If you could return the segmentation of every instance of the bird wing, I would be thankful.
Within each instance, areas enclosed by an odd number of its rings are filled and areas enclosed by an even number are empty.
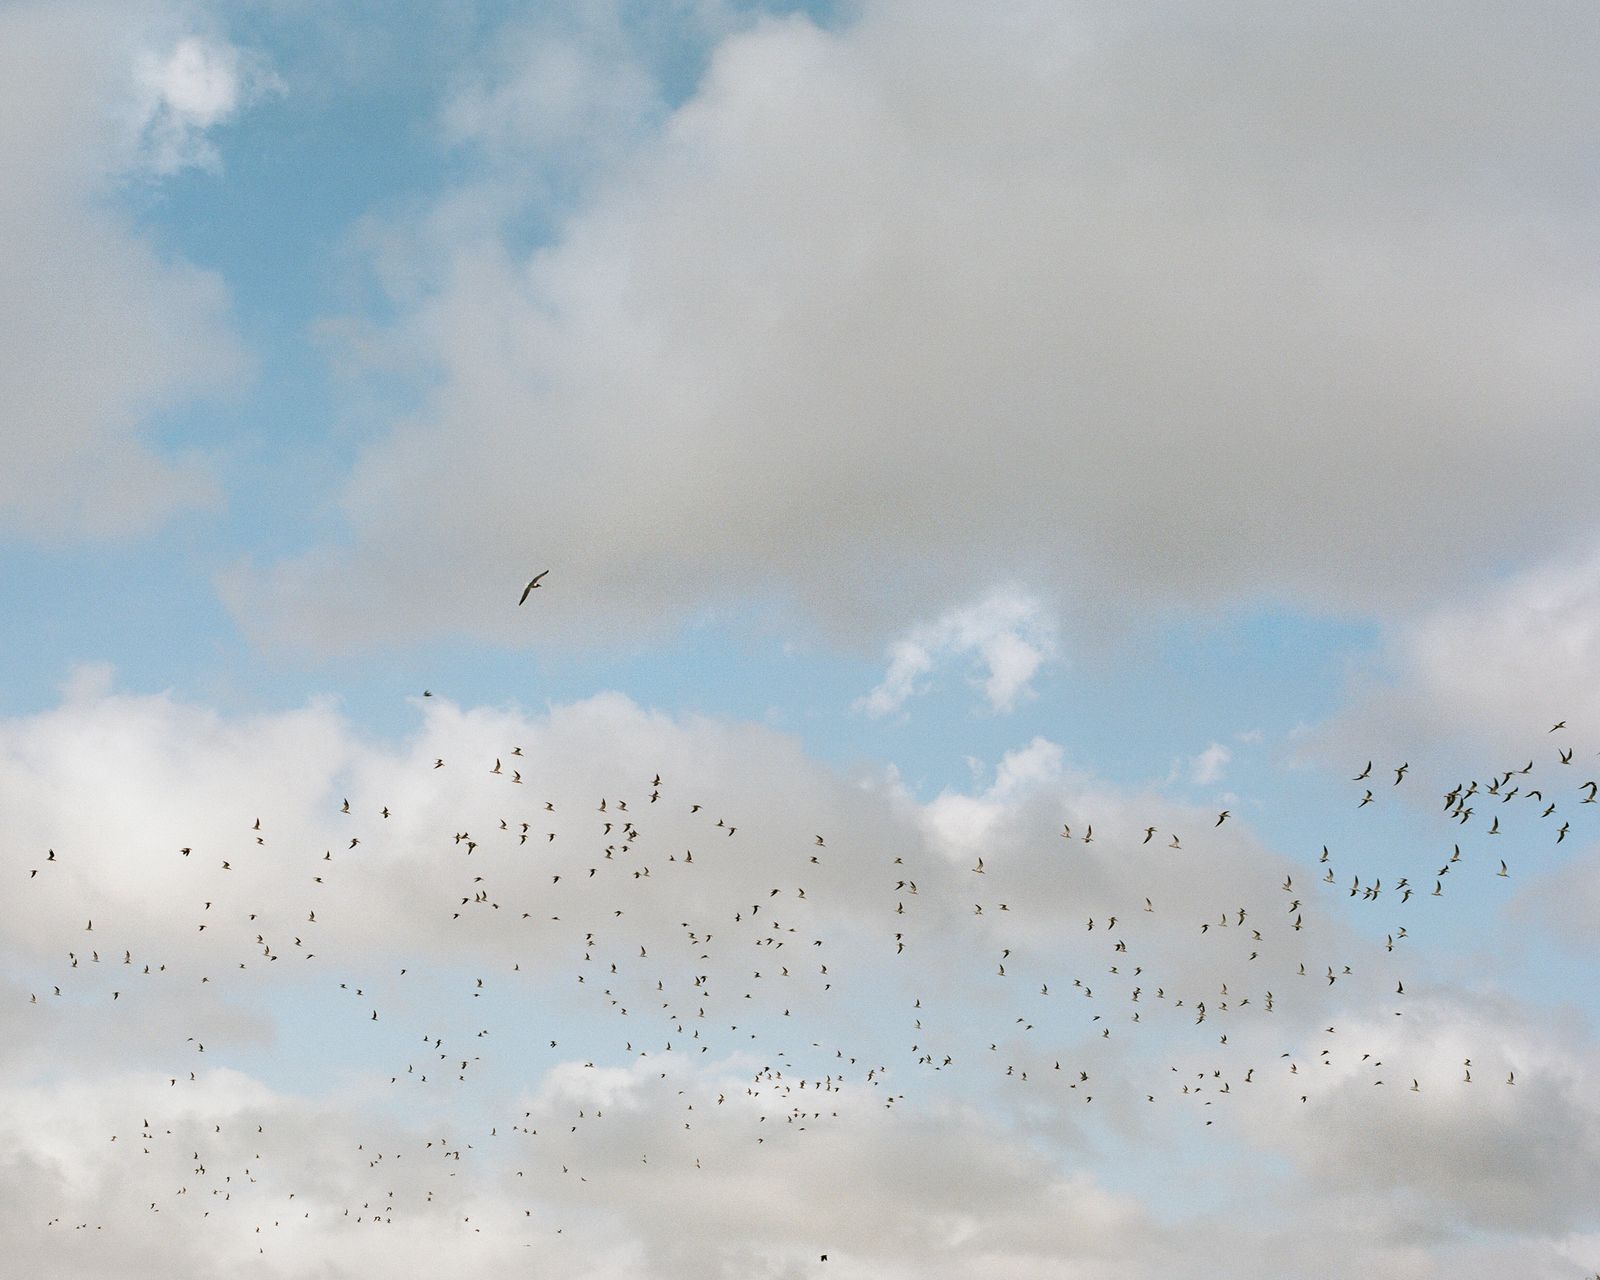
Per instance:
[[[542,578],[548,574],[549,570],[542,571],[529,581],[526,585],[519,600],[519,606],[525,602],[531,592],[539,583]]]

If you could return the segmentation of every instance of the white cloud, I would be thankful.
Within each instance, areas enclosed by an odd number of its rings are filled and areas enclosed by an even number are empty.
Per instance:
[[[204,458],[161,450],[148,431],[161,410],[233,384],[244,364],[229,322],[225,290],[217,276],[159,253],[107,199],[117,181],[207,160],[204,130],[228,117],[249,87],[238,53],[220,42],[185,37],[169,43],[174,19],[161,5],[85,3],[9,5],[0,16],[0,171],[27,178],[0,183],[0,266],[7,302],[0,324],[0,432],[6,443],[6,466],[0,470],[0,530],[30,539],[91,538],[142,532],[176,511],[217,502],[217,488]]]
[[[566,215],[552,243],[525,255],[440,198],[471,231],[433,243],[436,270],[396,333],[440,377],[429,401],[365,453],[344,491],[350,545],[322,547],[232,584],[247,626],[322,648],[447,628],[530,644],[651,629],[735,597],[775,598],[842,634],[875,641],[903,622],[908,598],[936,616],[1001,577],[1027,581],[1108,629],[1161,604],[1267,597],[1320,609],[1387,609],[1563,534],[1599,476],[1583,427],[1600,403],[1600,375],[1581,336],[1592,328],[1593,186],[1569,162],[1600,124],[1591,85],[1596,16],[1580,7],[1531,25],[1512,7],[1483,6],[1448,24],[1406,7],[1358,19],[1346,8],[1231,5],[1206,11],[1022,5],[1001,21],[966,4],[867,4],[853,23],[827,32],[793,16],[724,39],[695,95]],[[574,585],[548,593],[536,634],[499,604],[534,550]]]
[[[136,61],[134,110],[139,138],[139,165],[161,176],[190,166],[218,169],[221,160],[205,132],[231,119],[242,105],[267,93],[283,91],[282,80],[230,43],[186,35],[164,54],[146,49]]]
[[[1203,751],[1189,760],[1189,781],[1195,786],[1209,786],[1221,780],[1225,774],[1227,765],[1232,761],[1232,751],[1221,743],[1213,742]]]
[[[900,710],[910,698],[928,689],[918,682],[951,660],[970,656],[986,674],[980,684],[991,711],[1010,712],[1018,700],[1032,695],[1030,683],[1041,666],[1056,655],[1055,625],[1038,599],[1014,588],[1002,588],[974,604],[952,610],[934,622],[919,625],[889,646],[889,665],[880,684],[856,703],[856,708],[876,717]]]
[[[83,669],[56,709],[0,723],[0,962],[0,1004],[11,1010],[0,1101],[0,1230],[29,1261],[77,1248],[84,1270],[183,1277],[254,1265],[268,1274],[374,1275],[448,1254],[462,1276],[502,1274],[535,1253],[566,1276],[787,1277],[829,1251],[840,1274],[858,1277],[1202,1276],[1226,1253],[1242,1275],[1489,1275],[1512,1243],[1536,1276],[1552,1275],[1600,1201],[1600,1145],[1587,1031],[1460,991],[1460,951],[1423,916],[1392,954],[1343,891],[1261,844],[1248,825],[1095,780],[1042,737],[1006,754],[987,783],[919,805],[890,779],[863,786],[807,758],[792,738],[757,726],[657,715],[613,694],[537,714],[418,700],[419,724],[402,742],[370,742],[332,705],[246,718],[113,689],[103,669]],[[1358,1243],[1331,1251],[1327,1226],[1358,1213],[1367,1226]],[[150,1252],[150,1201],[180,1245]],[[1407,1144],[1372,1166],[1376,1122]],[[1482,1071],[1468,1093],[1453,1078],[1466,1056]],[[1272,1191],[1259,1184],[1263,1151],[1280,1173]],[[1487,1243],[1467,1233],[1487,1221],[1504,1237]],[[1197,1197],[1188,1160],[1212,1172]],[[1397,975],[1413,993],[1393,1018]],[[69,1247],[59,1226],[88,1223]]]
[[[1307,751],[1322,756],[1339,753],[1341,761],[1421,747],[1479,758],[1485,750],[1521,753],[1536,748],[1538,765],[1554,764],[1559,749],[1573,748],[1580,762],[1600,744],[1600,690],[1591,676],[1600,662],[1600,554],[1593,552],[1551,559],[1404,620],[1389,628],[1373,658],[1353,676],[1344,709],[1307,736]],[[1563,721],[1567,728],[1552,735],[1550,727]],[[1557,784],[1567,780],[1559,773],[1547,780]]]

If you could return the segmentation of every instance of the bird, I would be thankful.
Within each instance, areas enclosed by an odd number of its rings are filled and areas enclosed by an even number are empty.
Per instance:
[[[518,601],[519,607],[523,604],[533,590],[539,588],[541,579],[548,574],[549,570],[547,569],[537,574],[527,582]]]

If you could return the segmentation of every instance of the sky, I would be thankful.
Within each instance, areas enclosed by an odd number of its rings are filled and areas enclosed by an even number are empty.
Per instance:
[[[950,0],[479,0],[334,6],[289,0],[0,0],[0,716],[0,1235],[21,1272],[42,1277],[544,1276],[601,1280],[1291,1276],[1574,1280],[1600,1272],[1600,808],[1600,519],[1599,243],[1600,15],[1590,4],[955,3]]]

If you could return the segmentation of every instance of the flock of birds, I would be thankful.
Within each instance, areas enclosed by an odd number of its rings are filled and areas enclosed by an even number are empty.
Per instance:
[[[77,919],[28,1003],[106,1020],[176,989],[248,996],[266,974],[289,979],[350,1025],[343,1051],[406,1108],[456,1125],[384,1152],[364,1142],[342,1153],[352,1197],[336,1213],[360,1225],[389,1225],[433,1204],[441,1183],[476,1161],[511,1188],[530,1240],[565,1231],[585,1189],[615,1167],[607,1107],[582,1091],[515,1105],[505,1082],[565,1062],[581,1073],[625,1069],[656,1115],[638,1162],[671,1181],[695,1176],[735,1146],[790,1147],[809,1133],[946,1090],[1042,1089],[1053,1103],[1141,1110],[1202,1131],[1257,1090],[1291,1106],[1312,1103],[1326,1080],[1414,1092],[1445,1086],[1440,1063],[1404,1063],[1404,1042],[1372,1029],[1407,1012],[1411,948],[1433,922],[1423,902],[1447,897],[1462,879],[1512,876],[1491,840],[1539,824],[1561,845],[1600,784],[1575,779],[1572,748],[1556,737],[1544,767],[1532,760],[1457,781],[1437,796],[1449,841],[1424,857],[1389,850],[1356,867],[1324,846],[1257,885],[1212,877],[1207,864],[1230,856],[1230,809],[1188,835],[1159,820],[1121,830],[1074,819],[1015,850],[986,849],[969,862],[926,847],[868,849],[842,834],[767,830],[677,791],[665,771],[642,774],[627,794],[547,795],[520,744],[491,742],[472,758],[435,757],[374,806],[341,797],[327,819],[347,825],[337,844],[279,853],[271,820],[248,814],[225,848],[186,843],[162,854],[177,882],[159,926],[98,915]],[[274,1149],[269,1116],[201,1116],[174,1097],[204,1085],[211,1063],[250,1063],[260,1047],[230,1043],[230,1023],[218,1017],[178,1041],[163,1018],[118,1030],[167,1063],[160,1088],[107,1137],[127,1196],[150,1214],[182,1219],[261,1196],[257,1233],[335,1209],[294,1202],[292,1144]],[[63,919],[72,904],[52,884],[78,855],[63,846],[25,867],[30,912]],[[452,771],[470,821],[434,833],[403,825],[413,794],[450,795]],[[1363,816],[1409,783],[1410,762],[1353,771],[1350,808]],[[1466,1058],[1448,1065],[1450,1087],[1518,1086],[1517,1063]],[[401,901],[420,935],[384,929],[381,913]],[[1329,1010],[1361,1018],[1355,1035],[1342,1035]],[[243,1125],[248,1160],[221,1139]],[[421,1182],[392,1179],[402,1160]],[[459,1203],[463,1224],[486,1225]],[[189,934],[183,947],[151,940]]]

